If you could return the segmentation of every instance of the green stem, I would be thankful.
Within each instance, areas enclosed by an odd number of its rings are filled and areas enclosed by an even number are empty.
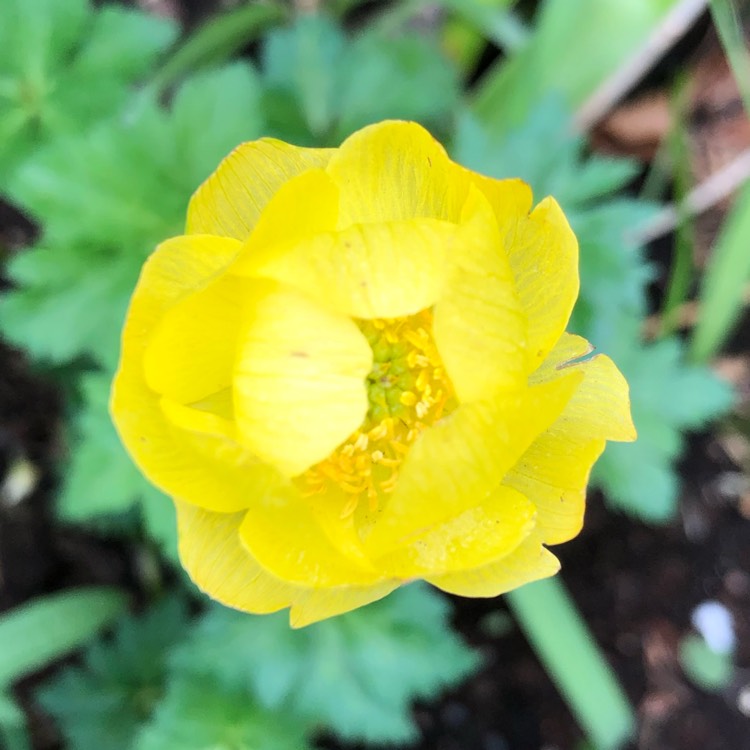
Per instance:
[[[617,750],[632,736],[635,724],[633,712],[614,674],[599,649],[558,576],[526,585],[506,595],[507,599],[522,629],[586,735],[597,750]]]
[[[710,8],[713,21],[729,61],[747,113],[750,114],[750,56],[745,44],[743,28],[740,18],[739,8],[734,0],[711,0]]]
[[[149,84],[149,89],[157,95],[161,95],[179,80],[197,68],[223,62],[269,27],[287,19],[288,11],[279,3],[251,2],[211,19],[196,31],[170,56],[156,73]]]

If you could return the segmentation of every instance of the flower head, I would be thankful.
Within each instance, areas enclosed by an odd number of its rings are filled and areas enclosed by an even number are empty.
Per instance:
[[[197,191],[189,206],[186,235],[163,242],[146,262],[124,328],[121,363],[113,388],[112,412],[123,441],[144,473],[175,500],[182,562],[199,587],[227,605],[259,614],[290,606],[292,624],[301,625],[358,607],[417,577],[462,596],[493,596],[558,571],[559,562],[544,546],[569,540],[581,529],[587,477],[606,440],[634,440],[626,383],[609,358],[589,357],[589,343],[564,331],[578,291],[577,243],[557,203],[549,197],[533,208],[530,188],[519,180],[493,180],[455,165],[426,131],[413,123],[385,122],[356,132],[337,149],[303,149],[267,138],[238,147]]]

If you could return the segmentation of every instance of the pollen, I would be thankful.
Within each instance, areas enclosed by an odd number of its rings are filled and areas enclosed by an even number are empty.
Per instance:
[[[326,459],[307,470],[298,480],[305,495],[310,496],[325,493],[334,484],[351,497],[344,505],[342,517],[351,516],[364,500],[371,511],[377,509],[385,496],[394,490],[401,465],[414,442],[425,429],[438,421],[455,407],[455,396],[432,336],[432,311],[425,310],[413,316],[391,319],[362,320],[358,322],[373,351],[373,367],[366,380],[369,408],[363,424]]]

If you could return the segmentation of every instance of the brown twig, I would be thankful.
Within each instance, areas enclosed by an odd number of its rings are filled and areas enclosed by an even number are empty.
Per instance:
[[[710,176],[689,192],[680,206],[671,205],[664,208],[648,223],[637,230],[634,238],[641,244],[645,244],[671,231],[687,216],[692,216],[702,213],[730,195],[750,177],[750,148],[743,151],[727,165]]]

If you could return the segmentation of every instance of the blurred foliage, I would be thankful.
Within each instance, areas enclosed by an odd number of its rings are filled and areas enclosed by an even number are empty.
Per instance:
[[[188,623],[185,606],[178,599],[167,599],[139,618],[125,617],[113,635],[87,648],[81,666],[65,668],[39,691],[40,704],[56,719],[71,748],[78,750],[155,750],[172,746],[192,750],[251,748],[302,750],[306,746],[303,737],[324,728],[347,740],[382,742],[412,741],[416,736],[409,709],[412,699],[433,697],[443,688],[456,684],[477,666],[479,659],[449,630],[447,602],[426,587],[412,585],[369,607],[296,631],[290,630],[286,614],[254,617],[213,605],[198,619]]]
[[[659,208],[625,192],[640,170],[636,163],[589,155],[584,137],[571,134],[571,114],[644,40],[674,4],[673,0],[544,0],[528,28],[506,0],[439,1],[445,20],[415,32],[410,24],[427,2],[397,2],[370,25],[351,35],[337,18],[303,13],[288,25],[289,9],[278,3],[248,4],[212,21],[166,54],[177,33],[174,24],[131,9],[79,0],[4,0],[0,5],[0,183],[3,196],[38,222],[43,232],[35,245],[11,257],[4,270],[13,287],[0,298],[0,334],[69,380],[68,457],[57,507],[60,520],[90,524],[140,541],[142,534],[157,541],[169,561],[177,557],[173,506],[142,478],[121,447],[106,410],[118,349],[118,332],[141,265],[158,242],[181,231],[190,194],[225,154],[241,141],[269,134],[304,145],[332,146],[366,123],[388,118],[418,119],[446,144],[458,161],[494,177],[519,176],[530,182],[538,198],[552,193],[564,207],[580,241],[582,289],[570,326],[613,357],[629,379],[639,442],[609,445],[593,477],[616,507],[653,522],[674,514],[678,485],[673,466],[682,451],[685,430],[696,429],[728,407],[732,393],[703,365],[685,363],[684,344],[673,336],[645,345],[640,334],[648,310],[645,291],[652,276],[636,232]],[[137,618],[122,618],[113,634],[87,649],[80,665],[62,669],[38,694],[73,749],[226,750],[255,747],[303,750],[319,729],[353,742],[408,742],[417,736],[410,714],[410,701],[434,697],[476,668],[479,659],[451,632],[445,599],[412,585],[367,608],[294,633],[283,615],[254,618],[200,602],[164,601]],[[730,258],[705,280],[705,303],[717,311],[700,326],[693,352],[702,363],[715,352],[736,310],[747,210],[725,229],[718,256]],[[488,39],[505,52],[472,90],[461,90]],[[26,748],[21,713],[10,697],[0,692],[0,723]],[[41,666],[85,636],[40,643],[21,671]],[[217,67],[264,31],[257,56]],[[329,6],[344,16],[359,0],[338,0]],[[90,634],[101,624],[92,609]]]
[[[114,5],[95,11],[88,0],[2,0],[0,13],[0,182],[35,149],[65,134],[76,133],[120,109],[132,95],[132,85],[150,72],[154,63],[176,36],[176,26],[169,21]]]

